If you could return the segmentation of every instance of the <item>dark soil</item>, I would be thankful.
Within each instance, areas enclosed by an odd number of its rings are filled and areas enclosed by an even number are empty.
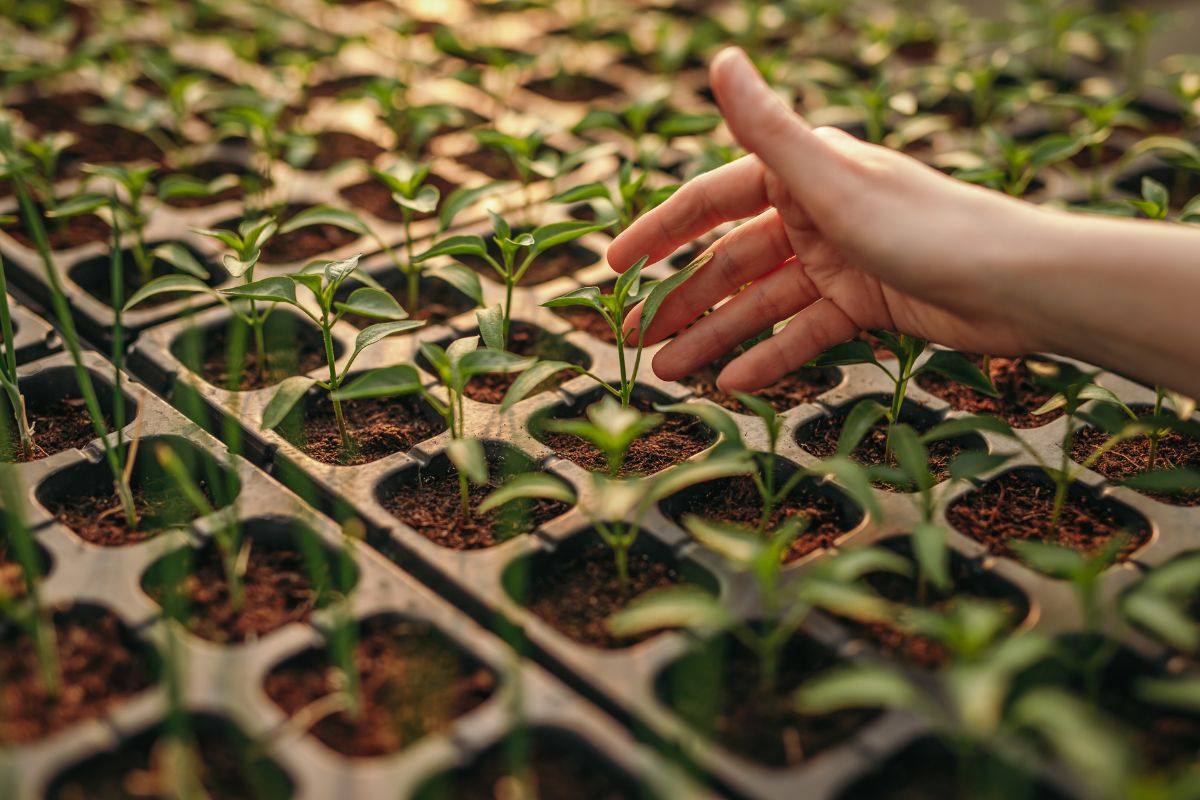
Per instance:
[[[85,261],[70,270],[70,277],[88,294],[108,306],[112,306],[111,271],[111,257],[107,254]],[[135,261],[131,250],[127,249],[122,252],[123,291],[120,298],[121,305],[148,281],[143,281],[142,274]],[[154,296],[138,304],[137,309],[146,310],[175,302],[190,295],[184,293],[172,292]],[[180,274],[177,270],[165,261],[155,258],[151,263],[151,280],[167,275]],[[194,252],[199,262],[208,269],[210,276],[206,282],[211,286],[216,286],[226,278],[224,271],[209,264],[205,265],[205,258]],[[154,242],[146,244],[147,252],[162,243]]]
[[[849,515],[844,504],[833,497],[830,491],[823,491],[811,481],[802,481],[786,500],[775,509],[768,523],[767,530],[775,530],[788,518],[801,517],[809,521],[806,530],[792,542],[784,560],[790,562],[818,549],[830,547],[861,522],[861,515]],[[683,517],[689,515],[701,516],[706,519],[743,525],[748,529],[757,529],[761,517],[762,500],[752,478],[747,475],[709,482],[685,491],[662,502],[664,513],[682,525]],[[786,480],[786,475],[780,475],[778,484]]]
[[[595,252],[574,242],[555,247],[536,258],[522,277],[521,286],[539,285],[566,275],[573,275],[579,270],[597,262],[600,258]],[[471,255],[459,256],[459,261],[490,280],[502,282],[494,268],[481,258]],[[499,263],[503,263],[493,239],[489,234],[485,239],[491,256]],[[516,230],[514,236],[525,231]]]
[[[585,354],[568,344],[560,337],[528,323],[513,321],[510,327],[508,346],[510,352],[526,357],[535,356],[541,360],[557,360],[590,366],[590,361]],[[519,374],[489,373],[476,376],[469,381],[464,392],[466,396],[479,403],[499,404]],[[576,376],[573,371],[565,370],[552,376],[528,393],[527,397],[546,391],[552,391]]]
[[[618,87],[599,78],[581,74],[563,74],[550,78],[537,79],[524,85],[526,89],[558,102],[588,102],[610,96],[619,92]]]
[[[472,662],[427,624],[394,619],[376,618],[361,624],[353,658],[360,675],[362,709],[357,719],[344,711],[322,718],[309,731],[331,749],[351,757],[381,756],[398,751],[428,734],[444,731],[453,720],[479,706],[495,689],[495,677],[486,669]],[[317,700],[337,690],[340,682],[325,649],[312,649],[286,661],[267,676],[264,686],[267,695],[291,716]]]
[[[430,325],[438,325],[476,308],[473,300],[446,282],[435,278],[422,277],[419,281],[419,304],[417,308],[410,308],[404,279],[397,274],[395,285],[389,289],[391,294],[409,314],[411,319],[424,320]],[[355,314],[347,314],[342,319],[360,330],[382,321]],[[382,282],[386,287],[391,281],[386,279]]]
[[[425,537],[436,544],[458,550],[473,550],[489,548],[520,535],[531,533],[539,526],[565,513],[569,508],[568,504],[544,499],[515,501],[499,509],[482,515],[475,512],[479,505],[500,483],[494,482],[486,486],[469,485],[470,514],[462,514],[459,477],[456,471],[426,470],[419,473],[415,480],[397,486],[382,498],[384,508]],[[492,472],[496,472],[495,465],[490,465]]]
[[[653,632],[634,637],[615,638],[606,628],[606,620],[634,599],[651,590],[664,588],[681,583],[682,579],[675,567],[646,553],[635,551],[628,555],[629,586],[623,591],[618,581],[612,549],[598,542],[575,554],[552,558],[544,570],[536,567],[529,583],[527,603],[529,610],[564,635],[589,646],[607,649],[628,647],[655,636]],[[526,599],[517,597],[519,603]]]
[[[100,96],[88,91],[75,91],[32,100],[12,106],[33,126],[42,132],[65,131],[73,133],[77,139],[63,154],[63,178],[78,170],[73,167],[83,162],[106,163],[145,160],[160,161],[164,154],[150,139],[136,132],[111,124],[90,124],[82,120],[81,113],[84,109],[101,107],[104,102]]]
[[[32,458],[25,458],[20,448],[19,438],[12,426],[8,427],[9,439],[0,443],[0,462],[20,461],[25,462],[41,459],[66,450],[82,448],[96,438],[95,430],[82,398],[68,397],[53,402],[29,403],[28,416],[34,435],[35,451]],[[7,404],[0,401],[0,413],[10,413]],[[111,418],[105,414],[105,425],[111,428]]]
[[[277,313],[271,317],[266,329],[265,344],[269,368],[265,373],[260,371],[251,333],[245,331],[244,353],[239,374],[230,374],[231,324],[199,332],[195,336],[188,334],[175,342],[172,348],[178,358],[190,369],[211,384],[233,390],[248,391],[269,387],[288,377],[307,373],[325,365],[325,351],[318,332],[306,323]]]
[[[923,389],[944,400],[957,410],[994,416],[1017,428],[1035,428],[1049,423],[1064,414],[1061,409],[1038,416],[1032,413],[1052,397],[1053,392],[1038,385],[1024,360],[995,357],[991,360],[990,377],[1001,396],[997,398],[989,397],[936,373],[924,372],[917,377],[917,384]],[[982,366],[982,357],[972,356],[976,365]]]
[[[802,368],[782,378],[770,387],[758,391],[753,394],[767,402],[777,411],[781,413],[799,405],[813,401],[818,396],[837,385],[840,380],[840,373],[835,369]],[[746,414],[750,413],[736,398],[718,388],[717,378],[722,369],[737,356],[730,354],[682,379],[679,382],[691,387],[696,394],[720,405],[730,411]]]
[[[220,550],[214,545],[207,546],[188,565],[187,574],[180,587],[186,596],[188,615],[184,625],[195,635],[212,642],[231,644],[255,640],[288,624],[308,620],[316,602],[316,593],[310,583],[303,554],[294,548],[250,540],[248,557],[242,576],[242,602],[237,610],[233,606]],[[162,605],[165,588],[157,581],[147,587],[148,593]]]
[[[286,423],[280,427],[280,434],[310,457],[322,463],[349,466],[365,464],[398,452],[403,452],[445,430],[443,422],[429,418],[425,403],[416,396],[358,400],[342,404],[347,426],[354,441],[354,450],[344,450],[333,409],[327,393],[321,392],[320,397],[306,405],[301,431],[299,425]]]
[[[1087,554],[1094,553],[1116,536],[1123,535],[1128,538],[1117,560],[1124,561],[1148,540],[1151,533],[1149,524],[1139,515],[1112,501],[1099,499],[1078,485],[1071,485],[1057,532],[1049,528],[1055,488],[1036,473],[1012,470],[954,501],[946,510],[947,520],[961,532],[983,543],[993,554],[1016,557],[1008,543],[1013,540],[1037,540],[1068,546]]]
[[[243,199],[248,184],[253,191],[261,191],[270,185],[268,179],[237,163],[224,161],[209,161],[194,165],[177,173],[168,173],[158,177],[160,181],[169,174],[182,174],[208,182],[226,175],[235,175],[239,177],[240,183],[207,197],[178,197],[169,199],[165,202],[173,207],[186,209],[210,206],[223,202]]]
[[[879,714],[874,711],[851,710],[812,716],[794,712],[791,696],[796,689],[838,663],[832,653],[811,639],[796,635],[783,648],[775,690],[760,690],[760,669],[758,657],[728,636],[705,643],[670,667],[659,681],[660,697],[691,726],[734,753],[769,767],[795,766],[829,748],[845,742]]]
[[[1122,442],[1100,457],[1090,469],[1112,480],[1126,479],[1145,472],[1149,463],[1151,441],[1149,437],[1143,436]],[[1177,468],[1200,468],[1200,441],[1176,432],[1169,432],[1159,440],[1154,468],[1158,470]],[[1072,448],[1072,458],[1079,463],[1085,462],[1093,452],[1110,438],[1105,432],[1089,426],[1078,430]],[[1200,506],[1200,491],[1188,491],[1175,494],[1159,492],[1143,492],[1148,496],[1165,503],[1182,506]],[[1143,416],[1148,416],[1153,412],[1151,407],[1136,407],[1136,411]]]
[[[505,153],[495,149],[481,147],[466,153],[454,156],[455,160],[484,175],[495,180],[504,181],[520,181],[521,177],[519,172],[509,156]],[[543,153],[539,152],[536,156],[540,157]]]
[[[54,251],[71,249],[95,242],[107,242],[110,237],[110,227],[96,214],[87,214],[60,220],[45,219],[43,206],[37,205],[38,214],[42,215],[49,247]],[[36,247],[33,236],[26,228],[23,215],[19,215],[17,220],[0,226],[2,230],[23,246],[32,249]]]
[[[305,90],[307,96],[311,99],[329,97],[337,97],[351,90],[358,89],[372,80],[374,76],[363,74],[357,74],[333,78],[311,86]]]
[[[111,612],[72,610],[56,613],[54,617],[58,662],[61,674],[61,691],[53,696],[47,692],[42,679],[42,672],[32,639],[16,625],[7,626],[0,635],[3,645],[0,649],[0,742],[11,744],[34,742],[84,720],[100,717],[120,701],[149,687],[153,681],[152,668],[144,650]]]
[[[329,130],[316,134],[316,151],[313,157],[303,169],[310,171],[321,171],[326,170],[346,160],[357,159],[371,162],[384,152],[383,148],[373,142],[356,135],[341,131]]]
[[[556,730],[536,730],[530,738],[513,734],[511,738],[481,755],[468,765],[436,778],[417,793],[417,800],[489,800],[524,797],[515,790],[522,778],[533,790],[529,797],[580,800],[631,800],[651,797],[604,758],[569,735]]]
[[[70,130],[77,125],[80,113],[83,109],[103,106],[104,100],[100,95],[87,91],[72,91],[45,97],[40,97],[10,106],[19,112],[29,124],[43,132]]]
[[[127,524],[119,502],[111,485],[102,481],[93,487],[71,492],[47,503],[47,507],[57,522],[64,525],[85,541],[98,546],[125,546],[145,541],[170,528],[187,524],[200,515],[179,494],[175,486],[163,478],[158,480],[148,479],[133,487],[133,500],[140,522],[135,529]],[[212,497],[203,479],[196,479],[197,483],[212,503]]]
[[[50,800],[167,800],[177,795],[166,735],[162,730],[154,729],[125,742],[117,750],[99,754],[69,769],[55,780],[48,793]],[[290,781],[278,766],[267,758],[242,732],[228,723],[213,718],[189,722],[189,732],[198,764],[198,778],[210,800],[281,800],[291,795]]]
[[[848,404],[804,426],[797,435],[797,441],[802,448],[821,458],[831,457],[837,453],[838,440],[847,417],[854,405]],[[975,448],[976,441],[967,437],[939,440],[928,445],[930,472],[939,482],[947,478],[951,461],[962,452]],[[887,423],[881,420],[871,428],[850,456],[857,462],[869,466],[884,465],[887,442]],[[912,411],[905,405],[900,416],[901,422],[911,425],[920,433],[933,427],[938,420]],[[915,487],[878,482],[876,486],[887,491],[913,491]],[[888,466],[897,466],[894,458],[889,460]]]
[[[634,442],[629,449],[620,473],[621,476],[648,475],[661,471],[707,448],[715,439],[713,432],[693,416],[681,414],[667,414],[662,424]],[[536,421],[530,428],[531,433],[559,456],[590,471],[607,472],[607,461],[603,453],[590,443],[575,435],[547,431]],[[653,413],[653,401],[634,396],[632,406],[645,413]]]
[[[379,181],[373,179],[369,179],[340,189],[339,193],[343,198],[356,207],[380,219],[398,223],[404,223],[403,209],[393,200],[391,190]],[[430,173],[423,185],[432,185],[438,189],[443,200],[459,186],[434,173]],[[436,213],[414,213],[411,218],[415,221],[430,219],[436,216]]]
[[[324,223],[304,227],[294,231],[273,236],[262,250],[261,262],[267,264],[280,264],[311,259],[321,256],[358,239],[358,234],[346,230],[332,224]],[[281,224],[308,207],[301,204],[291,204],[285,207],[280,217]],[[231,219],[218,224],[217,228],[228,230],[236,230],[242,219]]]

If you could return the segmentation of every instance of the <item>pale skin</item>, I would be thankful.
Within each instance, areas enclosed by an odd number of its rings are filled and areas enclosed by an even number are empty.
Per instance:
[[[866,330],[884,329],[924,338],[961,351],[1014,356],[1047,351],[1077,358],[1191,395],[1200,397],[1200,229],[1176,224],[1074,215],[1037,206],[955,180],[900,153],[863,142],[832,128],[813,129],[775,97],[742,51],[732,47],[718,54],[711,67],[711,82],[728,128],[749,155],[687,183],[670,199],[635,222],[611,244],[607,259],[619,273],[645,254],[654,263],[721,224],[752,217],[712,245],[713,259],[667,299],[645,336],[648,345],[676,333],[733,294],[730,300],[667,343],[652,360],[655,373],[665,380],[679,380],[778,321],[793,318],[781,332],[732,361],[719,375],[724,390],[753,391],[768,386],[829,348]],[[627,331],[637,330],[636,310],[626,322]]]

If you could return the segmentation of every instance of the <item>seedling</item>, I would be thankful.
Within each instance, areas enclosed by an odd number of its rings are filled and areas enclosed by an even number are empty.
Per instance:
[[[885,452],[885,464],[892,461],[892,429],[899,423],[908,386],[915,377],[927,371],[935,372],[991,397],[998,397],[999,393],[990,380],[969,358],[959,352],[936,349],[920,368],[915,363],[928,347],[928,340],[881,331],[871,331],[883,347],[895,355],[898,362],[895,372],[877,359],[871,344],[857,339],[837,345],[812,361],[809,366],[824,367],[860,364],[871,364],[878,368],[892,381],[894,388],[890,405],[886,408],[872,401],[865,401],[855,406],[846,419],[843,436],[849,431],[856,441],[867,430],[881,419],[885,419],[889,427]]]
[[[579,365],[561,361],[541,361],[514,381],[501,404],[501,411],[509,409],[552,375],[562,371],[571,371],[591,377],[606,391],[620,401],[622,407],[628,408],[636,385],[643,354],[645,333],[669,294],[687,280],[711,259],[711,253],[706,253],[682,270],[662,281],[642,281],[642,271],[648,259],[645,255],[617,279],[612,294],[606,296],[595,286],[581,288],[541,304],[547,308],[582,307],[592,309],[602,316],[617,341],[627,341],[622,325],[628,312],[641,302],[640,324],[635,345],[633,364],[628,366],[625,346],[617,349],[620,376],[618,386],[614,387]]]
[[[315,262],[298,274],[268,278],[223,291],[223,296],[236,300],[253,300],[275,304],[281,303],[297,309],[315,323],[321,331],[329,379],[322,381],[306,376],[293,376],[281,382],[263,412],[261,424],[265,431],[278,427],[314,385],[329,393],[344,455],[356,451],[355,439],[346,424],[341,402],[335,394],[345,380],[358,357],[369,347],[390,336],[411,331],[423,325],[423,321],[409,320],[407,312],[386,292],[369,286],[355,289],[344,302],[334,299],[342,285],[358,268],[358,255],[339,261]],[[383,321],[369,326],[358,333],[353,351],[342,371],[337,370],[332,334],[335,325],[347,312]],[[296,294],[298,288],[305,289],[312,295],[318,310],[315,314]]]
[[[468,122],[467,113],[462,109],[449,104],[440,103],[420,105],[410,102],[408,96],[408,86],[404,81],[386,77],[378,77],[349,92],[349,96],[367,97],[378,105],[381,119],[394,134],[397,147],[412,158],[416,158],[430,139],[440,130],[446,127],[464,127]]]
[[[670,144],[674,139],[708,133],[715,129],[720,122],[720,115],[705,113],[690,113],[669,109],[666,96],[660,95],[638,100],[619,110],[591,109],[571,130],[577,134],[602,129],[613,130],[626,139],[633,148],[633,160],[646,172],[656,167],[654,154]]]
[[[1114,95],[1106,100],[1082,96],[1064,95],[1051,99],[1051,105],[1055,104],[1071,109],[1080,115],[1080,120],[1073,128],[1074,134],[1081,137],[1090,161],[1091,194],[1094,202],[1103,198],[1106,187],[1104,183],[1102,156],[1104,146],[1111,138],[1115,128],[1122,127],[1144,130],[1148,124],[1147,118],[1129,108],[1134,96],[1130,94]]]
[[[1025,196],[1033,182],[1043,170],[1073,157],[1087,146],[1087,137],[1060,133],[1047,134],[1027,144],[1023,144],[994,127],[990,126],[984,129],[984,137],[991,145],[994,154],[987,158],[988,166],[957,171],[955,176],[965,181],[984,185],[1015,197]]]
[[[530,233],[520,233],[514,236],[512,228],[506,220],[494,212],[490,212],[495,232],[493,240],[499,249],[500,259],[496,259],[489,252],[483,237],[473,234],[451,236],[435,244],[413,260],[418,264],[439,256],[471,255],[484,260],[495,272],[505,287],[505,300],[497,312],[500,320],[499,341],[488,341],[489,348],[506,349],[509,338],[514,289],[537,258],[553,248],[570,242],[590,233],[606,229],[609,223],[594,224],[580,221],[568,221],[552,223],[536,228]]]
[[[307,164],[315,151],[315,140],[309,136],[282,129],[281,120],[285,105],[281,100],[264,96],[245,86],[216,95],[217,101],[222,104],[209,114],[216,126],[215,135],[218,139],[227,136],[243,137],[249,141],[259,162],[257,170],[265,178],[264,187],[274,183],[273,167],[280,159],[293,166]]]
[[[55,189],[62,155],[77,140],[74,134],[66,132],[50,132],[36,139],[27,139],[20,142],[17,149],[10,149],[5,152],[5,162],[0,167],[0,177],[8,178],[15,170],[21,169],[28,189],[42,208],[47,212],[55,210],[58,203]]]
[[[586,419],[550,420],[545,427],[551,431],[577,436],[589,442],[604,454],[609,477],[616,478],[622,469],[629,449],[635,441],[663,423],[663,417],[658,414],[643,414],[635,409],[617,404],[611,397],[606,397],[586,409]]]
[[[1120,607],[1126,618],[1176,649],[1185,653],[1195,653],[1200,650],[1200,622],[1190,610],[1200,598],[1200,555],[1193,552],[1180,557],[1154,569],[1121,599]]]
[[[0,338],[0,344],[3,348],[3,361],[0,365],[0,386],[5,392],[15,425],[19,446],[19,455],[26,460],[33,458],[36,447],[33,438],[33,432],[29,422],[24,395],[20,392],[17,370],[15,339],[3,262],[0,257]]]
[[[615,220],[615,229],[619,233],[629,226],[638,216],[662,203],[674,193],[678,186],[674,184],[655,189],[646,185],[649,173],[639,168],[634,178],[635,165],[632,161],[624,160],[619,168],[615,194],[605,182],[586,183],[560,193],[550,198],[550,202],[557,202],[569,204],[594,201],[601,201],[609,207]]]
[[[823,560],[800,580],[785,582],[782,576],[783,559],[792,542],[807,526],[807,519],[792,517],[765,537],[734,526],[687,516],[683,524],[699,542],[723,556],[737,570],[751,575],[757,589],[760,617],[755,622],[738,618],[713,595],[695,586],[679,586],[647,593],[607,620],[609,628],[616,636],[629,636],[666,628],[686,628],[706,634],[728,632],[758,657],[758,691],[766,696],[776,691],[781,652],[814,608],[823,608],[844,616],[867,622],[891,619],[890,605],[859,581],[864,575],[883,571],[906,575],[911,566],[900,556],[880,548],[854,549]]]
[[[467,384],[475,376],[488,373],[509,373],[528,368],[534,360],[490,348],[479,348],[479,337],[467,337],[455,341],[445,348],[431,342],[422,343],[419,350],[442,385],[447,399],[441,399],[427,389],[419,371],[412,365],[404,364],[373,370],[333,392],[330,397],[336,401],[418,395],[443,419],[452,439],[448,454],[458,469],[462,510],[464,515],[469,513],[469,481],[481,484],[487,481],[486,461],[481,442],[466,438],[464,396]]]

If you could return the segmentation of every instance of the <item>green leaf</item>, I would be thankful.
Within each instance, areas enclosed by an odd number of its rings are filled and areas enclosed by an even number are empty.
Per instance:
[[[600,289],[594,285],[577,289],[542,303],[543,308],[583,307],[591,309],[604,315],[605,309],[600,299],[602,295]]]
[[[281,424],[295,406],[316,383],[315,379],[305,376],[295,376],[286,379],[279,384],[274,394],[262,413],[261,426],[262,430],[271,430]]]
[[[926,444],[945,439],[951,439],[974,433],[990,433],[1014,439],[1018,436],[1010,425],[995,417],[982,415],[969,416],[950,419],[938,424],[924,433],[921,437],[921,441]]]
[[[999,393],[988,376],[984,375],[981,369],[966,356],[959,352],[946,350],[935,350],[921,369],[932,371],[990,397],[999,397]]]
[[[864,467],[843,456],[822,460],[812,467],[812,471],[828,478],[836,479],[852,498],[865,509],[873,519],[878,520],[883,518],[882,510],[871,484],[868,474]]]
[[[610,199],[609,190],[602,182],[594,182],[580,185],[566,190],[549,198],[548,202],[571,204],[593,199]]]
[[[504,307],[500,304],[496,304],[490,307],[478,310],[475,314],[481,337],[486,347],[499,351],[507,351],[507,343],[504,333]]]
[[[359,264],[360,253],[345,259],[325,262],[323,269],[325,281],[328,286],[336,286],[357,269]]]
[[[398,192],[392,193],[392,199],[400,206],[419,214],[431,214],[437,207],[440,196],[440,192],[437,187],[430,185],[421,187],[414,198],[409,198]]]
[[[752,473],[756,469],[753,460],[744,455],[719,455],[715,454],[702,461],[685,461],[657,475],[651,482],[646,498],[651,502],[655,502],[691,486],[717,479]]]
[[[336,302],[333,307],[344,314],[354,314],[374,319],[391,320],[402,320],[407,318],[408,314],[392,295],[387,292],[368,287],[362,287],[354,290],[345,302]]]
[[[485,450],[481,441],[473,438],[461,438],[452,440],[447,447],[447,456],[459,472],[467,477],[469,481],[477,485],[487,484],[488,478],[488,467]]]
[[[427,271],[428,276],[444,281],[474,301],[476,306],[481,306],[484,302],[482,285],[478,274],[466,266],[456,263],[448,263]]]
[[[927,450],[920,442],[915,430],[910,426],[903,424],[898,424],[891,427],[890,438],[893,455],[906,478],[923,491],[928,491],[936,481],[929,468],[929,458]]]
[[[1087,566],[1085,558],[1077,551],[1069,547],[1038,541],[1012,541],[1010,546],[1024,562],[1033,568],[1048,575],[1062,579],[1071,580],[1085,571]]]
[[[608,222],[597,223],[575,220],[569,220],[550,224],[539,227],[532,232],[533,240],[531,251],[533,255],[538,255],[553,247],[575,240],[587,234],[604,230],[612,225]]]
[[[614,286],[613,295],[621,300],[622,307],[626,299],[639,293],[642,277],[642,271],[648,260],[648,256],[642,256],[628,269],[619,275]]]
[[[486,373],[506,373],[518,372],[529,368],[536,362],[535,358],[522,357],[512,353],[485,348],[468,353],[458,360],[458,367],[462,376],[468,379],[473,376]]]
[[[332,398],[342,401],[361,399],[369,399],[409,395],[421,392],[423,385],[420,374],[415,367],[408,364],[394,366],[372,370],[332,393]]]
[[[1150,491],[1166,493],[1178,493],[1200,490],[1200,470],[1185,467],[1175,468],[1141,473],[1119,481],[1118,484],[1140,491]]]
[[[74,197],[45,212],[46,217],[52,219],[60,219],[80,216],[93,213],[109,204],[110,198],[104,195],[94,194],[83,194]]]
[[[402,320],[373,324],[362,330],[357,334],[352,359],[368,347],[388,337],[420,328],[426,323],[422,320]]]
[[[1158,209],[1164,210],[1168,209],[1170,204],[1168,191],[1164,185],[1156,180],[1148,176],[1144,176],[1141,183],[1141,193],[1143,198]]]
[[[1116,724],[1095,706],[1058,688],[1038,687],[1023,694],[1012,707],[1011,716],[1019,725],[1034,730],[1042,741],[1047,742],[1060,760],[1093,789],[1108,794],[1109,790],[1127,783],[1132,773],[1131,752],[1126,738]]]
[[[453,191],[448,195],[439,212],[439,230],[444,231],[450,227],[457,215],[486,195],[496,192],[508,184],[502,183],[491,183],[471,188],[462,187]]]
[[[986,474],[1008,462],[1015,454],[999,454],[976,450],[968,450],[959,454],[949,464],[949,476],[951,480],[957,481],[974,479]]]
[[[128,311],[151,297],[169,293],[199,293],[208,294],[214,297],[219,297],[218,292],[198,278],[191,275],[179,274],[173,274],[160,277],[152,280],[144,285],[130,297],[123,307],[123,311]]]
[[[704,546],[745,570],[750,569],[759,559],[768,545],[763,537],[740,526],[730,523],[706,519],[693,515],[686,515],[683,519],[683,525],[694,538]]]
[[[639,321],[639,337],[638,341],[640,346],[645,331],[649,328],[662,305],[671,293],[688,280],[711,260],[713,256],[712,252],[708,251],[699,256],[691,263],[668,278],[657,283],[642,305]]]
[[[852,666],[835,668],[820,675],[796,691],[793,697],[794,706],[803,714],[826,714],[848,709],[913,709],[922,706],[921,694],[898,669],[882,665],[864,663]]]
[[[193,276],[201,280],[207,280],[210,276],[209,272],[200,263],[188,248],[179,242],[167,242],[154,247],[150,254],[152,258],[164,262],[179,272]]]
[[[865,399],[854,406],[846,416],[838,442],[837,455],[849,456],[857,447],[874,425],[887,416],[889,410],[875,400]]]
[[[414,258],[413,263],[418,264],[439,256],[472,255],[482,257],[487,255],[487,248],[483,238],[477,235],[455,235],[439,241],[427,250]]]
[[[770,432],[777,430],[779,425],[778,414],[773,406],[768,402],[757,396],[735,391],[734,396],[756,416],[761,419]]]
[[[678,586],[652,592],[635,599],[624,609],[609,617],[606,624],[611,634],[620,637],[634,636],[656,630],[675,628],[688,628],[694,630],[721,630],[733,624],[734,620],[721,603],[710,594],[695,586]]]
[[[525,370],[515,379],[506,393],[500,406],[501,413],[508,411],[511,407],[522,400],[544,382],[561,371],[569,370],[581,374],[587,371],[583,367],[567,362],[550,360],[552,361],[539,361]]]
[[[224,254],[222,257],[222,265],[225,270],[231,277],[240,278],[252,269],[257,263],[260,256],[260,252],[256,250],[251,257],[244,259],[238,257],[232,254]]]
[[[1055,134],[1041,138],[1030,148],[1030,165],[1038,169],[1064,161],[1079,153],[1085,147],[1085,138],[1064,134]]]
[[[295,291],[296,284],[290,277],[274,276],[221,291],[222,295],[232,298],[269,302],[282,302],[295,306],[299,306]]]
[[[822,367],[828,367],[861,364],[878,364],[873,348],[867,343],[861,340],[855,339],[832,347],[810,362],[811,366]]]
[[[1174,678],[1140,678],[1135,685],[1135,693],[1138,699],[1162,707],[1171,708],[1194,713],[1200,713],[1200,677],[1185,674]]]
[[[1150,591],[1134,590],[1125,596],[1122,606],[1123,613],[1129,620],[1148,631],[1174,648],[1183,652],[1190,653],[1200,650],[1200,626],[1188,613],[1186,608],[1166,597]]]
[[[935,523],[922,521],[914,525],[911,538],[914,556],[920,568],[922,577],[930,582],[940,591],[948,591],[951,587],[950,562],[950,553],[946,543],[947,533],[944,527]]]
[[[740,430],[732,416],[722,408],[714,404],[699,402],[682,402],[673,404],[655,405],[655,410],[664,414],[685,414],[695,417],[720,435],[722,439],[721,445],[731,445],[733,449],[740,450],[744,448]]]
[[[715,129],[722,119],[718,114],[705,114],[674,112],[667,116],[655,126],[655,133],[667,139],[683,136],[696,135],[709,132]]]
[[[319,205],[304,210],[293,216],[279,226],[278,233],[288,233],[306,227],[323,224],[329,224],[362,235],[369,235],[369,229],[356,215],[349,211],[326,205]]]
[[[493,492],[478,506],[477,513],[483,514],[519,499],[539,499],[552,500],[572,505],[577,499],[571,487],[562,480],[546,473],[527,473],[515,477]]]

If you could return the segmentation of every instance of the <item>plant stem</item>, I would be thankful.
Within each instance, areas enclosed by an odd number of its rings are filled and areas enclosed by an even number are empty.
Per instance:
[[[17,370],[15,346],[15,337],[8,300],[3,264],[0,260],[0,334],[3,338],[5,360],[3,369],[8,385],[6,386],[12,411],[17,425],[21,451],[24,458],[31,459],[34,451],[34,442],[28,420],[26,405],[17,380]]]
[[[507,350],[509,341],[511,314],[515,282],[515,278],[510,270],[505,277],[506,292],[505,301],[502,318],[502,334],[505,347]]]
[[[627,541],[623,535],[613,548],[614,554],[614,560],[620,589],[623,594],[629,593],[630,583],[628,564],[628,552],[631,542]]]
[[[413,249],[411,229],[411,212],[404,208],[404,223],[407,258],[406,270],[407,282],[407,309],[411,311],[419,307],[419,270],[413,263]]]
[[[888,414],[888,427],[885,444],[884,465],[890,465],[893,457],[892,450],[892,431],[899,420],[906,394],[907,386],[911,372],[910,368],[906,368],[901,376],[897,379],[890,408]]]
[[[1065,504],[1069,482],[1069,478],[1065,473],[1061,473],[1055,476],[1055,492],[1050,523],[1050,529],[1056,540],[1059,534],[1059,527],[1062,511]]]
[[[354,443],[346,424],[341,401],[332,396],[339,386],[339,380],[336,370],[334,349],[331,334],[331,325],[327,313],[323,313],[321,324],[322,334],[329,373],[330,399],[334,412],[344,455],[354,450]]]
[[[1160,438],[1160,431],[1157,428],[1148,434],[1149,438],[1149,448],[1146,471],[1149,472],[1154,470]],[[1156,396],[1153,415],[1156,417],[1161,414],[1163,402],[1165,397],[1165,390],[1160,386],[1156,386]]]

